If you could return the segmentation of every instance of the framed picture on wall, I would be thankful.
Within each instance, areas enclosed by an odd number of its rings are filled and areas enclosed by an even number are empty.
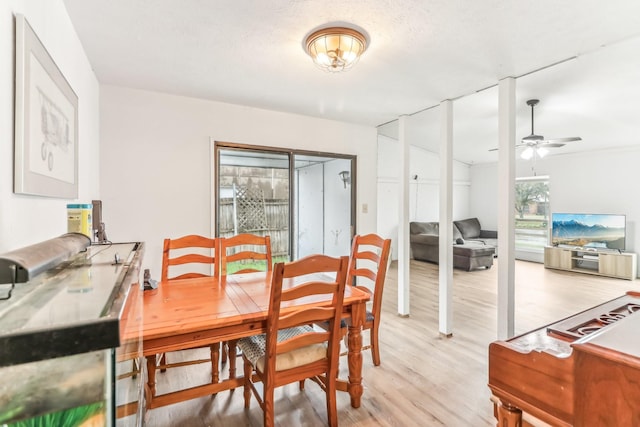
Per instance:
[[[78,100],[77,96],[23,15],[17,14],[16,19],[16,74],[14,184],[14,193],[73,199],[78,197]]]

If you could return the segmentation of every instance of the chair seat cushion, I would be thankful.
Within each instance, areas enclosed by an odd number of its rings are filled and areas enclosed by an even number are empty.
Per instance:
[[[373,322],[374,318],[374,314],[370,311],[366,311],[366,316],[365,321],[366,323]],[[349,326],[350,322],[349,320],[341,319],[340,328],[345,328]],[[327,327],[329,326],[325,324],[326,325],[322,327],[325,329],[329,328]]]
[[[366,317],[365,321],[368,323],[373,321],[374,320],[374,316],[372,312],[368,311],[366,311]]]
[[[323,344],[314,344],[287,352],[278,355],[276,361],[276,371],[281,371],[304,365],[327,357],[327,347]],[[257,370],[263,372],[265,363],[266,343],[266,334],[257,335],[240,339],[237,344],[245,356]],[[278,331],[278,342],[280,342],[301,334],[314,331],[311,326],[299,326]]]

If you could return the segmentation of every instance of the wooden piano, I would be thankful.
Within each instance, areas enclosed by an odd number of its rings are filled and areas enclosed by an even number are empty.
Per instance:
[[[496,341],[489,345],[489,386],[493,395],[494,411],[499,427],[544,426],[640,426],[640,292],[628,292],[622,296],[544,327],[505,341]]]

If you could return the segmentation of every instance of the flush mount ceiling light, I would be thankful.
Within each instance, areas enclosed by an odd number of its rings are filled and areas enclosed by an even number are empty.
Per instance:
[[[336,72],[345,71],[351,68],[358,60],[367,47],[367,41],[365,36],[361,33],[353,29],[342,27],[328,27],[314,32],[307,37],[305,45],[307,52],[316,64],[322,69],[329,72]]]

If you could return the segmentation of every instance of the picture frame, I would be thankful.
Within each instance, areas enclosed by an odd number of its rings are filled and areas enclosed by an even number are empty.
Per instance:
[[[78,198],[78,98],[73,90],[23,15],[16,14],[16,64],[14,172],[14,193],[61,198],[74,199]]]

